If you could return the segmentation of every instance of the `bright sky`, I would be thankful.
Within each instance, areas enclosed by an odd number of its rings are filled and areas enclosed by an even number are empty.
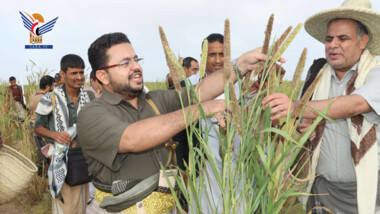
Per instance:
[[[231,29],[232,57],[236,58],[245,52],[262,45],[266,23],[271,13],[275,14],[273,33],[279,35],[290,25],[294,27],[299,23],[304,22],[309,16],[326,9],[339,7],[343,0],[237,0],[233,1],[211,0],[146,0],[134,1],[110,0],[106,1],[94,0],[37,1],[3,1],[0,10],[0,38],[2,42],[0,50],[1,58],[1,70],[0,80],[6,81],[12,75],[25,84],[27,75],[31,75],[30,68],[32,59],[40,69],[50,69],[52,77],[59,70],[61,57],[70,53],[79,54],[86,62],[86,74],[91,71],[87,56],[88,47],[95,39],[106,33],[115,32],[124,32],[129,38],[137,54],[143,58],[144,81],[163,81],[168,71],[157,27],[161,25],[165,31],[173,52],[184,57],[191,56],[199,60],[202,40],[211,33],[224,33],[224,19],[230,19]],[[324,57],[324,46],[310,36],[302,29],[284,55],[288,62],[284,65],[287,72],[285,78],[291,79],[299,57],[304,47],[308,47],[308,56],[305,71],[311,64],[313,59]],[[43,44],[55,46],[52,50],[25,50],[25,45],[29,44],[29,33],[24,27],[19,11],[31,14],[39,13],[45,18],[45,23],[58,16],[59,17],[52,31],[43,35]],[[380,11],[380,0],[372,0],[373,9]]]

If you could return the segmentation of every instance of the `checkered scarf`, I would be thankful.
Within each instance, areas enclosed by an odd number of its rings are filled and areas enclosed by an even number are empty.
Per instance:
[[[69,127],[69,111],[67,105],[66,95],[64,90],[60,87],[56,87],[53,92],[55,96],[54,112],[53,109],[52,98],[51,93],[47,93],[41,98],[40,102],[37,107],[36,113],[43,115],[48,115],[53,111],[55,129],[56,132],[61,132],[67,130]],[[63,200],[60,194],[60,191],[64,183],[67,172],[67,150],[63,152],[63,151],[56,149],[53,152],[52,157],[51,163],[48,170],[49,186],[52,197],[56,198],[59,197],[63,202]],[[77,115],[81,109],[86,103],[90,102],[87,92],[86,93],[83,87],[80,88],[79,101],[77,111]],[[58,143],[56,141],[54,147],[57,148]]]

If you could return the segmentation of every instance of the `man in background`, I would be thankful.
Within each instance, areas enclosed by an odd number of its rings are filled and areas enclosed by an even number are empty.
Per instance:
[[[9,79],[10,84],[12,84],[8,87],[7,94],[7,102],[12,108],[15,112],[12,113],[13,117],[20,121],[24,121],[25,119],[25,111],[26,107],[24,102],[24,98],[22,86],[17,85],[16,82],[16,78],[12,75]]]
[[[198,73],[199,69],[199,64],[197,60],[191,57],[187,57],[182,60],[182,65],[184,69],[187,78],[188,77]],[[167,89],[174,89],[174,86],[172,78],[170,74],[170,72],[166,77],[166,83]],[[184,80],[181,80],[181,87],[185,87],[185,83]]]
[[[99,82],[96,77],[96,74],[93,70],[90,74],[90,82],[91,86],[85,89],[88,94],[91,101],[96,98],[101,96],[101,93],[103,89],[102,85]]]
[[[54,78],[55,80],[56,87],[57,86],[59,86],[65,83],[65,80],[61,77],[60,73],[56,73]]]
[[[65,83],[55,88],[52,93],[46,93],[41,99],[36,110],[36,121],[34,127],[34,132],[39,135],[48,139],[50,143],[64,144],[69,145],[72,143],[72,147],[76,147],[76,137],[72,138],[67,132],[67,129],[77,123],[77,116],[79,111],[90,101],[88,95],[83,88],[84,80],[84,61],[80,56],[73,54],[69,54],[61,58],[61,68],[60,75],[65,79]],[[86,213],[86,204],[89,196],[88,183],[74,186],[70,186],[65,182],[53,175],[57,173],[54,169],[55,162],[52,161],[49,168],[49,185],[52,196],[52,213],[59,214]],[[64,157],[62,161],[67,161]],[[53,99],[52,95],[54,95],[54,104]],[[54,161],[54,153],[52,159]]]
[[[54,88],[55,82],[54,78],[48,75],[46,75],[41,78],[39,83],[39,87],[38,91],[33,94],[30,99],[29,104],[29,110],[30,120],[34,125],[34,123],[36,119],[36,113],[35,111],[40,100],[45,93],[52,92]]]

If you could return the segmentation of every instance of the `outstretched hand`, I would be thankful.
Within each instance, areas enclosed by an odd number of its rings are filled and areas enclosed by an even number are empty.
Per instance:
[[[271,120],[277,120],[287,115],[288,113],[289,107],[290,109],[290,113],[292,116],[295,110],[295,106],[292,102],[287,95],[280,93],[274,93],[270,95],[265,97],[262,101],[264,108],[270,107],[271,109]]]
[[[209,114],[214,114],[213,118],[215,118],[217,122],[216,122],[221,128],[225,128],[226,126],[226,111],[225,100],[223,99],[215,99],[217,100],[213,100],[202,103],[202,106],[204,111],[206,115]]]
[[[258,62],[267,60],[267,55],[261,53],[262,47],[260,47],[245,53],[238,58],[236,62],[237,66],[241,72],[242,75],[245,75],[248,71],[252,71],[253,70],[258,66]],[[287,61],[283,58],[281,58],[280,57],[279,62],[284,63]]]

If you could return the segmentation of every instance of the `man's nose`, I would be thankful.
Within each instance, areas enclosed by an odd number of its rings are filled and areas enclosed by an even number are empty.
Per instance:
[[[220,54],[216,54],[216,61],[217,63],[221,63],[223,58]]]
[[[330,43],[330,47],[333,47],[334,48],[339,46],[339,39],[337,38],[333,38],[331,42]]]
[[[139,63],[135,62],[134,63],[131,68],[131,71],[141,71],[142,73],[142,67]]]

